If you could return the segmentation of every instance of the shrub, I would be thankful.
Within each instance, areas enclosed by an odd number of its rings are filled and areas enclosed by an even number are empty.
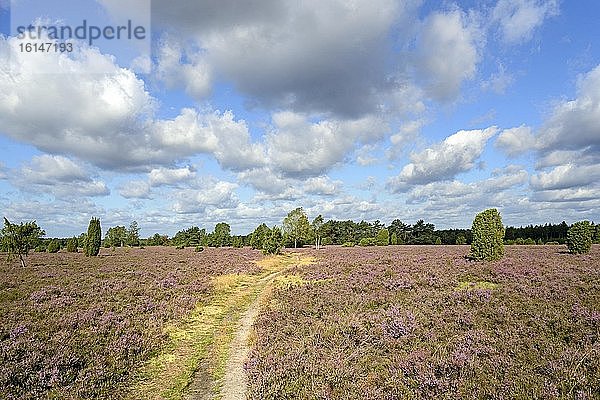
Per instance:
[[[534,245],[537,243],[531,238],[527,238],[526,240],[525,238],[524,244],[527,245]]]
[[[506,240],[505,243],[507,245],[514,245],[516,244],[515,240]]]
[[[324,237],[321,242],[322,245],[332,245],[333,243],[332,239],[329,237]]]
[[[200,252],[204,251],[204,247],[200,246],[196,246],[195,248],[195,252]]]
[[[264,254],[280,254],[283,244],[284,240],[283,235],[280,228],[274,226],[270,231],[270,232],[265,241],[262,249]]]
[[[389,231],[386,229],[381,229],[378,233],[375,239],[376,245],[379,246],[387,246],[389,243]]]
[[[359,243],[359,245],[364,247],[367,246],[375,246],[376,242],[375,238],[369,237],[367,238],[362,238]]]
[[[502,258],[504,254],[504,247],[503,240],[505,232],[499,212],[495,209],[488,209],[476,215],[472,227],[473,238],[469,257],[476,260],[482,260],[489,261],[498,260]]]
[[[50,253],[57,253],[60,249],[61,248],[60,243],[57,239],[52,239],[49,243],[47,248],[47,252]]]
[[[537,245],[543,245],[544,244],[541,238],[539,240],[538,238]]]
[[[90,221],[86,237],[86,241],[84,251],[86,256],[97,256],[99,252],[101,244],[101,229],[100,220],[94,217]]]
[[[441,238],[439,237],[437,237],[435,243],[437,245],[441,245],[442,243]]]
[[[390,244],[392,245],[396,245],[400,244],[398,242],[398,238],[396,233],[394,233],[391,235]]]
[[[70,239],[67,242],[66,248],[67,252],[76,253],[78,252],[78,240],[75,236]]]
[[[468,242],[467,241],[464,235],[459,235],[456,239],[456,241],[455,241],[457,245],[464,245]]]
[[[344,242],[342,245],[342,247],[354,247],[355,245],[355,243],[353,242]]]
[[[176,245],[176,250],[181,250],[185,249],[185,246],[183,245],[178,245],[177,247]]]
[[[515,242],[516,245],[524,245],[525,243],[524,239],[522,238],[517,238]]]
[[[547,245],[559,245],[560,243],[556,241],[550,241],[545,244]]]
[[[575,254],[584,254],[589,252],[591,247],[592,241],[592,230],[589,221],[581,221],[573,224],[569,230],[567,234],[567,245],[570,253]]]

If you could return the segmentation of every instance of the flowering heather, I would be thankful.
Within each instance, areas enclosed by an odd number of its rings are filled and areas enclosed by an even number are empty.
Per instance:
[[[317,264],[296,267],[293,272],[306,280],[306,284],[276,288],[255,324],[256,340],[247,365],[252,399],[600,399],[600,248],[596,245],[588,255],[572,256],[558,246],[507,246],[504,259],[488,263],[470,262],[463,257],[469,252],[467,246],[393,246],[382,248],[344,248],[331,246],[322,251],[300,250],[318,257]]]
[[[231,273],[253,273],[259,270],[252,261],[262,257],[259,252],[246,249],[208,249],[201,253],[194,253],[193,249],[177,250],[173,248],[156,247],[143,249],[102,249],[99,257],[89,258],[77,253],[35,253],[29,257],[27,269],[19,267],[18,262],[7,263],[5,255],[0,259],[0,399],[74,399],[78,398],[111,399],[123,398],[136,368],[167,344],[167,336],[163,334],[163,327],[169,322],[185,315],[199,302],[207,300],[211,293],[210,277]]]

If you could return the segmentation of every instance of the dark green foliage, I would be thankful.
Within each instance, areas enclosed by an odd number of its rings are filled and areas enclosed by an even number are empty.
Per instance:
[[[584,254],[589,252],[591,248],[592,240],[592,228],[589,221],[581,221],[573,224],[568,231],[567,238],[567,245],[570,253],[575,254]]]
[[[355,243],[353,242],[346,242],[342,244],[342,247],[354,247],[355,245]]]
[[[180,231],[176,233],[172,240],[172,244],[176,246],[194,246],[201,245],[205,244],[206,238],[206,230],[195,226],[193,226],[185,230]],[[155,245],[166,245],[168,242],[168,237],[162,236],[157,233],[153,236],[153,240],[157,242]]]
[[[476,260],[492,261],[501,259],[504,254],[504,246],[503,242],[504,234],[504,229],[501,217],[499,213],[496,209],[488,209],[478,214],[475,218],[472,227],[473,240],[471,246],[469,257]]]
[[[45,235],[45,231],[38,226],[35,221],[17,224],[10,223],[7,218],[4,218],[4,226],[1,232],[1,241],[3,250],[7,252],[9,259],[14,256],[18,256],[22,267],[25,267],[25,262],[23,256],[27,256],[30,250],[37,246],[41,237]]]
[[[465,237],[466,236],[461,235],[457,236],[455,243],[458,245],[464,245],[468,242],[467,241]]]
[[[244,246],[244,238],[241,236],[233,236],[232,241],[232,247],[237,248],[243,248]]]
[[[226,247],[231,245],[231,230],[230,225],[224,222],[216,224],[214,231],[209,237],[209,245],[213,247]]]
[[[250,246],[254,249],[262,250],[265,242],[271,232],[269,227],[263,223],[258,226],[250,236]]]
[[[527,238],[526,240],[525,238],[524,244],[527,245],[534,245],[537,243],[531,238]]]
[[[195,248],[195,252],[200,252],[204,251],[204,247],[200,246],[196,246]]]
[[[127,238],[127,229],[123,226],[118,226],[114,227],[110,227],[106,233],[104,243],[104,247],[122,247],[126,244]]]
[[[322,240],[321,244],[324,246],[327,245],[332,245],[333,243],[332,239],[329,237],[324,237]]]
[[[264,243],[262,250],[264,254],[270,254],[275,255],[281,253],[281,249],[283,246],[284,238],[281,229],[275,226],[270,231],[269,235]]]
[[[389,243],[389,231],[386,229],[381,229],[377,234],[377,235],[375,239],[377,247],[378,246],[387,246]]]
[[[396,233],[393,233],[391,236],[390,243],[391,245],[395,245],[399,244],[398,242],[398,238]]]
[[[140,243],[139,232],[140,229],[138,224],[135,220],[131,222],[131,223],[128,230],[127,229],[126,237],[127,245],[130,246],[139,246]]]
[[[362,238],[359,243],[360,246],[375,246],[376,244],[376,239],[372,237],[367,237],[369,238]]]
[[[84,248],[84,252],[86,256],[97,256],[99,252],[101,244],[101,236],[102,234],[100,220],[94,217],[90,221],[86,237],[86,242]]]
[[[47,250],[48,253],[57,253],[60,249],[61,248],[60,243],[57,239],[52,239],[48,245]]]
[[[169,239],[167,235],[160,235],[159,233],[155,233],[155,234],[147,239],[146,240],[146,245],[149,246],[164,246],[169,244]]]
[[[539,245],[543,245],[544,244],[542,240],[543,239],[538,239],[537,243],[535,244]]]
[[[441,245],[442,243],[442,241],[440,237],[437,237],[435,243],[437,245]]]
[[[177,247],[176,245],[176,250],[181,250],[185,249],[185,246],[183,245],[178,245]]]
[[[72,237],[72,238],[67,241],[66,250],[71,253],[77,253],[78,251],[78,238],[75,236]]]

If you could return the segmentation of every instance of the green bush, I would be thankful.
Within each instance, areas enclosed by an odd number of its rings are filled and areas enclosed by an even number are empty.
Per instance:
[[[66,248],[67,252],[73,253],[77,253],[78,251],[78,240],[75,236],[70,239],[67,242]]]
[[[538,238],[537,245],[543,245],[544,243],[541,238],[539,240]]]
[[[556,241],[550,241],[545,244],[547,245],[559,245],[560,243]]]
[[[57,239],[52,239],[49,243],[47,248],[47,252],[50,253],[57,253],[60,249],[61,248],[60,243]]]
[[[379,246],[387,246],[389,243],[389,231],[386,229],[381,229],[378,233],[375,239],[376,245]]]
[[[398,242],[398,238],[396,233],[394,233],[391,235],[390,244],[392,245],[396,245],[400,244]]]
[[[506,240],[505,243],[507,245],[514,245],[516,244],[515,240]]]
[[[527,238],[526,240],[525,238],[524,245],[534,245],[537,243],[531,238]]]
[[[573,224],[568,231],[567,236],[567,245],[570,253],[575,254],[584,254],[589,252],[591,248],[592,240],[592,229],[589,221],[581,221]]]
[[[376,241],[375,238],[370,237],[368,238],[362,238],[359,243],[359,245],[364,247],[369,246],[374,246],[376,245]]]
[[[178,245],[177,247],[176,245],[176,250],[181,250],[185,249],[185,246],[183,245]]]
[[[525,244],[525,240],[522,238],[517,238],[515,242],[516,245],[523,245]]]
[[[476,260],[482,260],[489,261],[498,260],[502,258],[504,254],[504,246],[503,241],[505,232],[499,212],[495,209],[488,209],[476,215],[472,227],[473,238],[469,257]]]
[[[355,245],[355,243],[353,242],[344,242],[342,245],[342,247],[354,247]]]
[[[200,252],[204,251],[204,247],[200,246],[196,246],[195,248],[195,252]]]
[[[102,234],[101,229],[100,220],[94,217],[90,221],[88,228],[84,250],[85,256],[97,256],[99,252],[101,244],[101,236]]]
[[[324,237],[321,242],[321,243],[323,246],[326,245],[332,245],[333,243],[332,239],[329,237]]]
[[[441,245],[442,243],[442,241],[440,237],[437,237],[435,243],[437,245]]]
[[[464,235],[460,235],[456,238],[455,243],[458,245],[463,245],[467,244],[467,241]]]

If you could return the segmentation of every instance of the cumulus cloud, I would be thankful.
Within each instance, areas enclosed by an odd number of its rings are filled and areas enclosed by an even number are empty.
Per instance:
[[[432,13],[426,20],[420,36],[418,45],[421,52],[419,59],[418,67],[426,81],[430,95],[437,100],[446,101],[455,99],[458,95],[463,82],[474,77],[477,69],[477,65],[480,59],[479,49],[480,33],[474,22],[468,21],[467,17],[459,10],[454,10],[446,13]]]
[[[12,183],[23,190],[40,193],[49,193],[58,198],[63,198],[75,196],[105,196],[111,193],[104,182],[92,179],[88,173],[79,165],[67,158],[60,156],[40,155],[42,156],[34,156],[30,163],[24,166],[13,176]]]
[[[151,186],[147,181],[135,180],[134,181],[130,181],[120,187],[119,194],[126,199],[151,199]]]
[[[553,111],[551,116],[544,124],[539,133],[537,146],[543,153],[547,153],[558,150],[588,150],[596,153],[600,151],[600,64],[592,70],[579,77],[577,85],[577,97],[573,100],[560,102]]]
[[[193,172],[189,166],[184,168],[173,169],[163,168],[153,169],[149,174],[149,183],[151,186],[174,185],[180,182],[192,179],[195,175],[194,170]]]
[[[177,200],[172,207],[174,211],[181,214],[203,213],[210,207],[221,209],[235,208],[239,204],[239,200],[235,192],[238,186],[237,184],[223,181],[211,182],[207,182],[207,185],[202,188],[178,191],[176,194]]]
[[[494,23],[498,24],[501,36],[505,42],[515,44],[530,39],[535,29],[541,26],[546,19],[557,15],[559,11],[558,0],[499,0],[494,8],[492,12],[491,18]]]
[[[577,166],[571,163],[566,165],[562,165],[555,168],[548,172],[542,172],[531,178],[531,185],[534,190],[552,190],[582,187],[594,184],[600,182],[600,165]]]
[[[304,115],[292,112],[281,112],[273,115],[273,129],[267,139],[267,149],[269,160],[275,169],[287,176],[296,177],[318,176],[322,174],[343,161],[350,151],[354,149],[356,143],[368,143],[381,139],[389,128],[383,121],[371,116],[365,117],[355,120],[343,120],[327,119],[316,122],[312,122]]]
[[[391,179],[388,184],[389,188],[395,192],[406,191],[413,185],[418,185],[451,179],[459,173],[468,171],[475,167],[476,161],[482,154],[489,139],[497,133],[498,129],[494,126],[483,130],[460,131],[450,136],[443,141],[418,153],[412,153],[410,157],[412,162],[403,167],[399,175]]]
[[[498,136],[494,145],[502,150],[510,157],[515,157],[535,148],[536,142],[535,138],[530,127],[522,125],[523,126],[503,130]]]

